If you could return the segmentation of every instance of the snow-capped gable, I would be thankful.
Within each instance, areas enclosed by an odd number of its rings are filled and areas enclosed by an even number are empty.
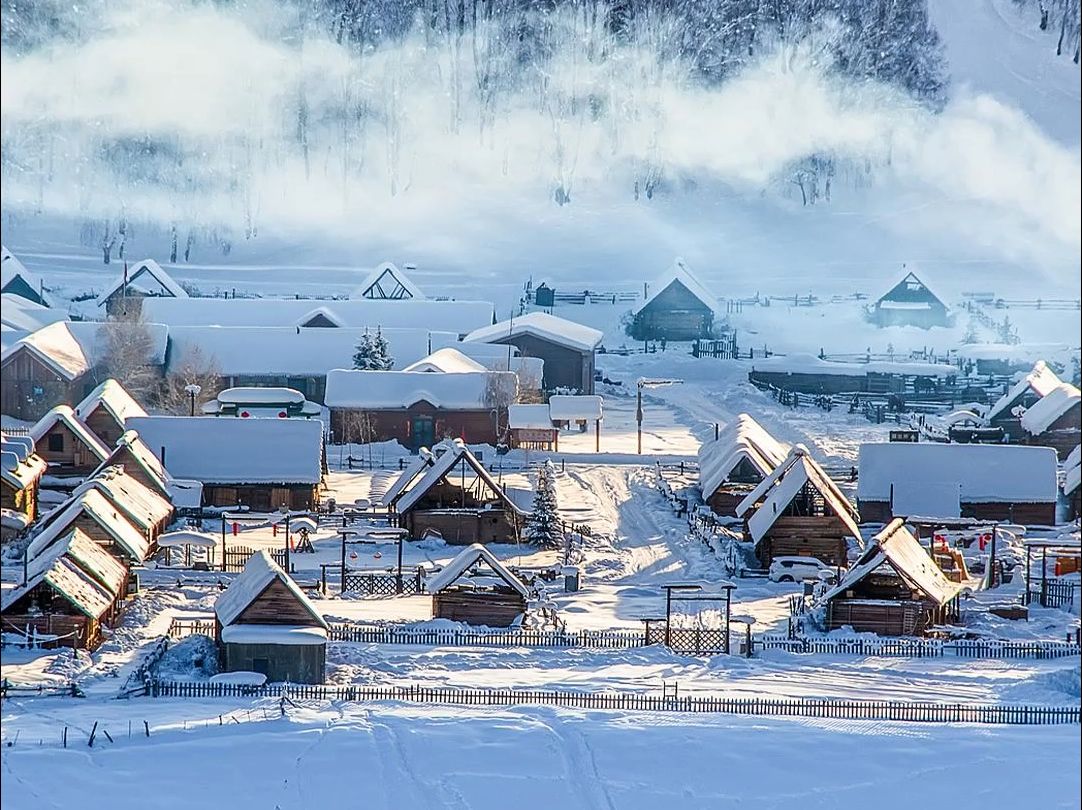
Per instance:
[[[139,562],[145,560],[149,551],[149,540],[123,514],[120,510],[95,488],[83,488],[42,521],[40,531],[32,538],[27,551],[32,557],[48,548],[68,531],[73,521],[82,513],[86,514],[103,528],[130,559]]]
[[[126,572],[123,566],[76,528],[27,563],[27,581],[11,589],[4,590],[0,604],[4,610],[44,581],[58,594],[86,616],[97,619],[109,610],[126,580]]]
[[[790,450],[789,446],[779,442],[748,414],[742,412],[720,432],[717,440],[704,443],[700,448],[698,455],[700,474],[700,488],[704,498],[709,498],[727,479],[744,458],[755,467],[764,478],[770,475],[785,459]]]
[[[428,593],[438,593],[453,585],[460,580],[472,569],[483,562],[491,574],[486,579],[495,578],[514,590],[527,600],[530,595],[529,589],[483,545],[476,543],[464,549],[439,572],[427,582]]]
[[[36,444],[40,443],[44,436],[58,424],[62,424],[102,462],[109,456],[109,450],[98,438],[75,414],[74,410],[68,405],[57,405],[49,411],[33,426],[29,430],[29,434]]]
[[[509,509],[520,514],[524,514],[523,510],[513,501],[463,442],[459,440],[454,440],[444,445],[446,449],[424,472],[423,476],[397,500],[396,509],[401,513],[408,511],[417,501],[449,473],[459,462],[471,469],[476,476],[484,483],[497,499]]]
[[[464,338],[465,342],[493,343],[524,335],[528,335],[552,343],[574,349],[581,352],[592,352],[601,344],[603,333],[590,327],[542,312],[532,312],[515,318],[475,329]]]
[[[654,281],[650,286],[650,293],[640,305],[633,311],[636,314],[647,307],[673,284],[680,285],[705,306],[716,313],[720,309],[717,299],[699,279],[695,276],[682,258],[677,257],[669,269]]]
[[[250,557],[244,569],[217,599],[214,610],[219,622],[225,627],[232,625],[251,604],[276,580],[283,584],[319,627],[325,630],[329,629],[327,622],[292,578],[287,575],[273,560],[266,551],[260,550]]]
[[[458,373],[481,372],[486,371],[486,366],[467,356],[457,349],[448,346],[439,349],[402,369],[408,372],[427,372]]]
[[[382,497],[380,503],[385,507],[393,505],[398,498],[403,494],[422,473],[435,462],[436,456],[434,452],[442,447],[446,449],[451,445],[448,441],[435,446],[431,452],[426,448],[421,448],[418,454],[388,488]]]
[[[83,486],[94,487],[107,496],[112,503],[119,507],[131,523],[144,532],[149,530],[172,516],[174,511],[171,502],[124,471],[122,467],[114,466],[98,470]]]
[[[110,466],[118,464],[122,465],[132,462],[142,469],[160,494],[167,495],[170,482],[170,477],[158,458],[140,438],[135,430],[126,430],[117,441],[116,445],[108,457],[95,471],[92,476]]]
[[[375,268],[350,295],[351,300],[361,298],[379,300],[420,300],[425,299],[424,293],[411,281],[405,273],[392,263],[386,261]]]
[[[1059,386],[1062,382],[1044,361],[1037,361],[1032,370],[1016,383],[995,403],[986,415],[986,419],[990,422],[998,418],[1010,416],[1008,412],[1026,393],[1031,392],[1038,398],[1042,398]]]
[[[67,321],[58,321],[29,334],[7,348],[3,353],[4,360],[16,352],[25,349],[66,380],[71,381],[92,369],[102,360],[105,347],[102,337],[103,323],[90,321],[75,322]],[[151,323],[132,325],[112,322],[108,327],[121,330],[138,328],[145,329],[150,339],[148,365],[164,365],[169,331],[161,324]]]
[[[97,300],[98,306],[104,306],[108,301],[126,285],[139,289],[141,293],[156,297],[188,298],[188,294],[154,259],[145,259],[130,269],[125,268],[117,278],[101,292]]]
[[[323,468],[322,423],[317,420],[297,419],[254,419],[168,416],[132,417],[127,424],[153,450],[165,449],[165,466],[173,477],[209,484],[320,484]]]
[[[420,402],[427,402],[437,408],[452,410],[477,410],[493,407],[489,401],[494,390],[503,391],[511,401],[517,391],[517,378],[513,373],[501,372],[432,373],[405,371],[378,371],[335,369],[327,373],[325,401],[326,407],[378,410],[395,410],[406,409]]]
[[[1023,429],[1028,433],[1034,436],[1039,436],[1049,429],[1056,421],[1066,414],[1073,408],[1078,408],[1082,399],[1082,395],[1077,387],[1068,383],[1062,383],[1046,394],[1023,413],[1020,422]]]
[[[127,418],[135,416],[146,416],[147,412],[143,408],[117,380],[110,378],[101,383],[76,406],[74,410],[76,415],[81,419],[86,420],[99,406],[104,408],[122,428]]]
[[[28,270],[5,246],[0,246],[0,290],[11,292],[16,295],[23,295],[19,288],[23,287],[27,293],[32,294],[45,306],[50,307],[53,303],[48,295],[44,290],[39,278]]]
[[[920,308],[928,308],[934,303],[942,305],[943,301],[914,273],[910,271],[878,300],[876,306],[887,308],[907,308],[903,305],[913,305]]]

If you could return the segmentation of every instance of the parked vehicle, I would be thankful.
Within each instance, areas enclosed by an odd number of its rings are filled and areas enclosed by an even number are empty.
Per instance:
[[[834,568],[813,557],[787,556],[780,556],[773,559],[768,571],[769,579],[776,582],[795,582],[807,580],[819,580],[821,572],[834,573]]]

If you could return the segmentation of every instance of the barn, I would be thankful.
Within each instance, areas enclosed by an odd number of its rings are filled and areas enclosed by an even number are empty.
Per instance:
[[[38,516],[38,493],[41,479],[47,468],[47,463],[35,453],[33,439],[28,436],[10,436],[0,433],[0,470],[2,482],[0,507],[23,516],[26,525],[32,523]]]
[[[698,452],[699,484],[702,499],[716,515],[734,517],[738,506],[757,485],[785,460],[790,448],[773,437],[750,415],[742,413],[719,433],[717,439],[704,443]]]
[[[464,338],[467,343],[475,342],[506,345],[516,347],[522,357],[533,357],[543,360],[542,388],[545,392],[594,394],[595,354],[603,339],[603,333],[593,328],[542,312],[532,312],[509,320],[475,329]]]
[[[711,336],[718,305],[716,298],[692,272],[683,259],[677,258],[671,268],[648,287],[643,303],[633,311],[628,333],[636,340],[688,341]]]
[[[244,569],[218,598],[215,604],[215,638],[219,652],[219,669],[223,672],[257,672],[265,675],[268,681],[316,684],[325,681],[327,634],[330,626],[301,589],[272,559],[266,551],[257,551],[248,561]]]
[[[985,420],[988,427],[1002,429],[1007,441],[1019,443],[1025,442],[1027,434],[1021,425],[1021,417],[1025,410],[1035,405],[1038,401],[1058,388],[1063,383],[1060,379],[1044,361],[1038,361],[1033,368],[1013,385],[996,401],[985,415]]]
[[[364,443],[394,440],[411,449],[430,446],[445,438],[457,438],[473,443],[497,444],[506,426],[507,408],[517,397],[517,376],[509,372],[432,373],[420,371],[374,371],[337,369],[328,373],[326,403],[330,411],[334,441]]]
[[[89,475],[109,456],[109,450],[101,441],[76,415],[69,405],[57,405],[28,430],[38,453],[47,463],[51,474],[72,476]]]
[[[524,616],[530,594],[527,586],[481,544],[475,543],[464,549],[440,571],[427,582],[427,589],[432,595],[434,618],[488,627],[506,627],[516,624]]]
[[[147,416],[146,412],[143,408],[117,380],[109,378],[96,387],[74,408],[75,414],[99,439],[108,448],[112,449],[125,431],[125,420],[134,416]]]
[[[3,589],[1,598],[5,633],[23,633],[32,638],[53,637],[55,645],[90,650],[96,649],[103,640],[102,627],[115,624],[126,590],[128,567],[75,527],[26,561],[26,579],[13,587]]]
[[[141,314],[143,299],[150,297],[179,298],[188,299],[188,294],[154,259],[144,259],[129,270],[126,261],[121,273],[102,291],[96,302],[98,307],[103,307],[108,315],[122,317],[135,317]]]
[[[265,418],[227,419],[200,417],[132,417],[127,424],[159,458],[160,463],[176,478],[201,482],[204,506],[248,506],[251,510],[264,512],[278,509],[284,505],[294,510],[311,510],[317,508],[326,464],[323,441],[323,425],[318,420]]]
[[[1061,383],[1023,412],[1018,422],[1025,436],[1025,444],[1054,448],[1061,459],[1065,458],[1079,443],[1082,433],[1082,395],[1077,387],[1068,383]]]
[[[905,276],[887,292],[875,302],[872,314],[874,323],[879,327],[902,326],[912,326],[926,329],[934,327],[948,326],[950,322],[950,314],[945,303],[937,296],[912,272],[907,272]]]
[[[859,451],[857,499],[861,516],[866,522],[885,523],[896,517],[953,518],[961,517],[992,521],[1008,521],[1025,525],[1054,525],[1057,496],[1056,472],[1057,460],[1055,451],[1049,448],[1023,446],[922,442],[918,443],[877,443],[861,445]]]
[[[473,543],[518,542],[526,514],[508,495],[462,441],[444,442],[418,463],[405,470],[392,487],[393,495],[389,501],[386,495],[383,502],[395,513],[398,525],[408,531],[411,538],[421,538],[430,530],[439,533],[447,543],[454,545],[468,545]]]
[[[815,603],[825,609],[825,630],[849,627],[858,632],[870,632],[888,636],[921,635],[933,627],[959,621],[958,598],[963,586],[948,579],[900,519],[894,519],[878,534],[835,586],[826,591]]]
[[[801,444],[791,450],[784,460],[747,494],[736,508],[736,515],[745,520],[745,536],[754,543],[756,556],[765,568],[777,556],[812,556],[830,565],[843,566],[847,564],[849,538],[861,543],[857,512],[836,485]]]

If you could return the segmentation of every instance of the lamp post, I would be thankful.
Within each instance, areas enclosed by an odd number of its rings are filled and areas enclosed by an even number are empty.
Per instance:
[[[189,396],[190,412],[190,416],[195,416],[195,403],[196,397],[198,397],[202,390],[201,386],[193,383],[185,386],[183,390]]]
[[[640,378],[637,382],[637,404],[636,411],[637,433],[637,453],[642,455],[642,432],[643,414],[642,393],[644,388],[651,388],[664,387],[677,384],[681,384],[684,381],[677,379],[658,379]]]
[[[285,555],[284,559],[285,563],[284,569],[288,575],[290,571],[290,511],[288,505],[282,504],[278,511],[284,516],[285,528]]]

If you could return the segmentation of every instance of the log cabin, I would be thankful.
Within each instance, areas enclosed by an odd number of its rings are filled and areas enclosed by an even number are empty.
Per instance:
[[[525,613],[530,595],[528,588],[487,549],[478,543],[464,549],[427,583],[427,589],[432,594],[433,617],[473,625],[492,627],[507,627],[518,623]]]
[[[215,605],[215,639],[219,652],[219,667],[222,672],[246,671],[262,673],[270,682],[321,683],[325,680],[327,633],[330,626],[301,589],[265,551],[258,551],[249,558],[244,569],[218,598]]]
[[[683,259],[677,258],[671,268],[648,287],[643,303],[632,312],[632,321],[629,327],[629,335],[636,340],[688,341],[712,337],[715,315],[718,310],[718,300],[692,272]]]
[[[51,512],[40,522],[28,546],[31,556],[35,556],[61,538],[72,529],[77,528],[116,557],[132,565],[140,564],[148,558],[153,550],[153,545],[147,534],[131,523],[122,510],[97,488],[84,485],[66,501]]]
[[[47,463],[35,453],[33,439],[29,436],[10,436],[0,433],[0,492],[0,507],[22,515],[27,526],[38,518],[38,492],[41,480],[47,469]]]
[[[95,650],[103,640],[102,627],[116,624],[128,579],[128,567],[77,528],[73,528],[26,561],[26,579],[2,592],[2,610],[5,633],[21,632],[46,643],[86,650]]]
[[[816,605],[825,609],[825,630],[850,627],[857,632],[870,632],[889,636],[922,635],[935,626],[957,622],[959,617],[958,597],[964,586],[949,579],[900,519],[895,519],[870,541],[866,549],[837,583],[816,600]]]
[[[861,545],[857,511],[820,466],[810,456],[806,448],[799,444],[792,449],[786,458],[746,496],[736,508],[736,515],[744,520],[746,538],[754,543],[756,556],[763,567],[768,567],[774,558],[780,556],[812,556],[830,565],[843,566],[847,564],[849,539]]]
[[[718,516],[735,517],[737,506],[758,484],[784,461],[790,449],[788,445],[779,442],[748,414],[743,413],[718,433],[717,439],[703,443],[698,453],[699,471],[699,484],[702,500]]]
[[[857,497],[859,511],[864,521],[884,524],[897,517],[950,518],[972,518],[991,521],[1007,521],[1024,525],[1054,525],[1056,515],[1057,489],[1056,479],[1057,459],[1055,451],[1050,448],[1021,446],[923,442],[862,444],[859,450]]]
[[[187,291],[182,287],[153,259],[145,259],[129,269],[126,262],[121,273],[100,294],[96,303],[108,316],[121,317],[138,317],[142,311],[142,303],[145,298],[152,297],[177,298],[185,299],[189,297]]]
[[[134,430],[126,430],[115,443],[109,456],[95,471],[91,477],[108,467],[121,466],[126,474],[135,478],[138,482],[164,497],[168,498],[172,495],[171,478],[156,456]]]
[[[925,329],[950,325],[950,314],[945,303],[937,296],[913,272],[908,272],[899,282],[875,302],[872,314],[874,323],[879,327],[900,326],[913,326]]]
[[[1059,458],[1064,459],[1079,443],[1082,432],[1082,395],[1077,387],[1068,383],[1063,383],[1050,391],[1022,413],[1019,423],[1025,437],[1024,443],[1031,445],[1050,447],[1056,450]]]
[[[93,432],[77,417],[69,405],[57,405],[28,430],[38,453],[48,464],[49,474],[76,477],[90,475],[109,455],[109,450]]]
[[[1038,361],[1031,370],[1007,390],[991,407],[985,416],[986,425],[991,428],[998,428],[1002,430],[1007,441],[1019,443],[1025,441],[1026,435],[1021,425],[1021,417],[1024,412],[1061,385],[1062,381],[1044,361]]]
[[[311,510],[318,507],[326,460],[324,451],[322,423],[318,420],[265,418],[227,419],[200,417],[153,416],[128,419],[127,426],[133,429],[175,479],[195,481],[201,483],[203,506],[247,506],[254,511],[267,512],[286,506],[293,510]]]
[[[143,484],[118,464],[99,469],[85,482],[84,487],[92,487],[103,493],[108,500],[118,508],[129,522],[145,535],[153,546],[158,537],[172,521],[175,511],[168,497]]]
[[[125,420],[134,416],[147,416],[145,410],[117,380],[110,378],[97,385],[74,409],[75,414],[99,439],[108,448],[113,448],[125,431]]]

